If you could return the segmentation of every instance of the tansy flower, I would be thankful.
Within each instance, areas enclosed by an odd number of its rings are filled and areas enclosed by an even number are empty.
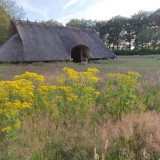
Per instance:
[[[94,77],[89,77],[89,79],[95,82],[97,82],[99,79],[100,78]]]
[[[7,127],[0,130],[3,132],[7,131],[5,132],[7,132],[11,130],[13,128],[11,126],[7,126]]]
[[[99,70],[95,68],[91,69],[92,68],[88,68],[87,72],[95,72],[95,73],[99,72]]]
[[[62,96],[56,96],[56,99],[62,99]]]
[[[0,109],[0,114],[4,113],[3,112],[3,109]]]
[[[95,92],[96,95],[100,95],[100,92]]]
[[[63,83],[64,79],[62,78],[57,78],[57,82],[59,83]]]
[[[17,128],[20,128],[21,124],[21,123],[18,119],[15,125],[13,125]]]

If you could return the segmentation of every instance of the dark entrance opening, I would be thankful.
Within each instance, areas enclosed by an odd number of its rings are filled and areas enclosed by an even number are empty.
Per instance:
[[[90,58],[89,53],[89,48],[83,45],[79,45],[75,47],[71,50],[71,57],[75,63],[76,62],[79,63],[85,61],[85,58]]]
[[[81,62],[81,48],[79,47],[75,47],[74,49],[73,47],[71,54],[71,58],[72,58],[74,62]]]

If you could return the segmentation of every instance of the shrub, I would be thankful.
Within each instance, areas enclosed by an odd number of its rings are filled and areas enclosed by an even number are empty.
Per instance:
[[[113,50],[113,51],[117,56],[122,55],[149,55],[156,54],[160,54],[160,50],[154,50],[156,51],[150,50]]]

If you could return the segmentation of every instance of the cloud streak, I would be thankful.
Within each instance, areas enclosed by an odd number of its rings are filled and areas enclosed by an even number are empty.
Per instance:
[[[72,5],[78,2],[80,0],[70,0],[68,3],[63,6],[63,8],[64,10],[71,6]]]
[[[43,9],[44,10],[36,8],[30,5],[28,1],[26,0],[19,0],[17,1],[18,5],[22,6],[25,10],[27,10],[31,11],[40,15],[46,20],[50,19],[49,18],[48,13],[47,13],[50,9],[45,10]]]

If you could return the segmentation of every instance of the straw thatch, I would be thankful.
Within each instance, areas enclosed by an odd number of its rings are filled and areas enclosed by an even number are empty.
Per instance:
[[[9,38],[6,42],[0,49],[0,62],[29,62],[44,61],[67,60],[71,59],[71,52],[75,46],[86,46],[89,50],[87,58],[92,59],[114,58],[115,54],[108,49],[98,36],[94,30],[77,28],[66,27],[54,26],[53,25],[33,22],[16,20],[12,20],[10,25]]]

